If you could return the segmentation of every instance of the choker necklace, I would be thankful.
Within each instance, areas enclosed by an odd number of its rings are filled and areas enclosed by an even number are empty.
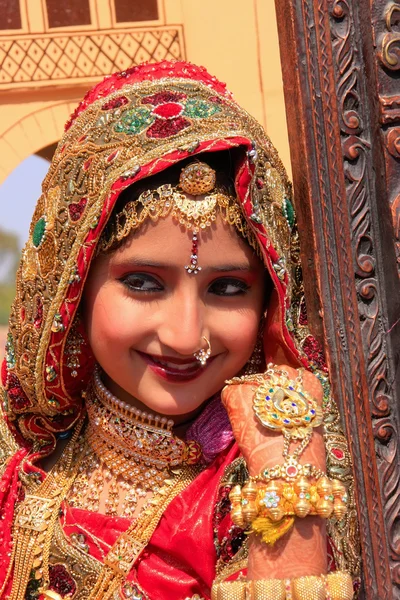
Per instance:
[[[193,465],[199,462],[201,455],[200,445],[194,441],[185,442],[172,433],[173,421],[141,411],[118,399],[105,387],[100,378],[100,370],[96,369],[94,377],[85,395],[85,400],[88,416],[84,454],[78,475],[71,490],[69,501],[72,506],[98,511],[101,499],[106,493],[105,504],[106,514],[133,517],[139,498],[145,497],[148,492],[157,492],[172,475],[172,470],[187,465]]]

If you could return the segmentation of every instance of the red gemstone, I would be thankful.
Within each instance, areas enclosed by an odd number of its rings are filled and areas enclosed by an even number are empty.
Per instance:
[[[115,109],[127,104],[130,100],[126,97],[124,96],[120,96],[106,102],[102,107],[102,110],[106,111]]]
[[[178,117],[173,119],[168,120],[162,119],[156,119],[155,123],[147,130],[147,136],[151,138],[155,138],[159,139],[171,137],[187,127],[191,125],[190,121],[182,117]]]
[[[344,451],[339,448],[333,448],[332,450],[331,448],[331,452],[338,460],[342,460],[345,458],[345,454]]]
[[[310,334],[304,341],[302,345],[304,351],[307,356],[317,367],[327,373],[327,368],[324,355],[324,351],[320,343],[314,338]]]
[[[165,92],[160,92],[150,96],[148,96],[142,99],[142,104],[150,104],[154,106],[158,106],[158,105],[167,103],[176,102],[186,99],[186,94],[177,92],[167,91],[163,91]]]
[[[107,162],[111,163],[112,162],[113,162],[118,155],[119,154],[119,150],[116,150],[110,154],[107,158]]]
[[[223,100],[220,97],[216,96],[212,96],[208,98],[209,101],[215,103],[220,104],[224,104]]]
[[[75,581],[67,569],[63,564],[57,563],[57,564],[49,566],[49,589],[57,593],[62,597],[68,596],[72,597],[75,593],[77,588]]]
[[[20,382],[18,378],[12,373],[10,373],[7,380],[8,387],[7,391],[11,407],[15,410],[21,410],[25,409],[31,405],[30,401],[23,390]]]
[[[82,198],[80,202],[78,203],[71,203],[68,208],[71,220],[75,222],[79,221],[84,211],[85,207],[87,203],[87,198]]]
[[[286,472],[289,477],[294,477],[297,475],[298,471],[297,467],[293,465],[291,465],[287,467]]]
[[[92,156],[91,158],[90,158],[84,162],[83,167],[84,171],[87,171],[89,168],[93,160]]]
[[[172,102],[168,103],[159,105],[152,110],[153,114],[160,118],[165,119],[169,119],[174,118],[180,116],[183,111],[183,107],[181,104]]]

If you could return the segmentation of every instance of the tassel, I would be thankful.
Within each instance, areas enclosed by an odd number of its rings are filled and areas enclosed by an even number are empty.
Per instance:
[[[262,541],[268,545],[274,545],[276,541],[282,537],[293,527],[295,518],[292,516],[285,516],[280,520],[274,523],[270,518],[262,517],[258,517],[252,522],[250,533],[255,533],[262,536]]]

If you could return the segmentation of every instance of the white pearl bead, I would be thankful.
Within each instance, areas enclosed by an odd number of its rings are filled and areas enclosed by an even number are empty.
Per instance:
[[[174,424],[173,420],[169,420],[165,417],[163,417],[142,411],[121,400],[112,394],[105,386],[100,377],[100,370],[98,367],[95,371],[94,378],[95,385],[102,395],[109,403],[114,405],[118,409],[130,415],[144,420],[155,421],[156,424],[161,423],[162,427],[167,424],[171,428]],[[101,423],[96,420],[96,426]]]

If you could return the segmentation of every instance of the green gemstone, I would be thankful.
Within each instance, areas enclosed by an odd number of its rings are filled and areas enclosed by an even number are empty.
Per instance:
[[[147,108],[143,107],[139,107],[125,111],[114,127],[115,132],[124,133],[128,135],[136,135],[140,133],[150,125],[153,123],[155,117],[151,114]]]
[[[15,354],[14,341],[12,336],[9,332],[7,336],[6,351],[6,360],[7,366],[8,368],[12,368],[15,366],[16,362]]]
[[[35,248],[38,248],[43,240],[45,233],[46,225],[46,221],[44,217],[41,217],[36,223],[33,230],[32,239],[33,244]]]
[[[274,391],[274,388],[270,388],[269,391],[271,393],[275,392]]]
[[[343,476],[346,473],[347,469],[343,468],[344,467],[334,466],[332,465],[330,468],[331,473],[339,476]]]
[[[221,112],[221,108],[217,105],[211,104],[205,101],[192,98],[187,101],[185,109],[183,114],[188,117],[193,118],[208,118],[219,112]]]
[[[286,198],[285,198],[282,206],[283,210],[283,213],[288,223],[291,228],[294,226],[295,222],[295,213],[294,208],[291,202]]]

